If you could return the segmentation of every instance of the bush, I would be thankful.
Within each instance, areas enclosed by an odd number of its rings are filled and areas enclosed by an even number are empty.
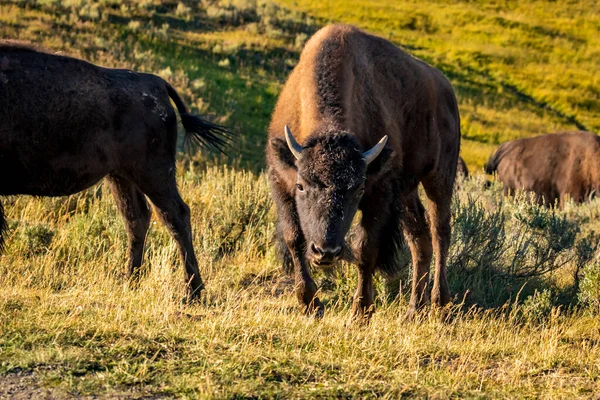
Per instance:
[[[526,321],[538,323],[543,322],[551,314],[553,307],[553,294],[548,288],[541,291],[535,290],[534,294],[526,299],[521,307],[521,311],[522,315]]]
[[[581,263],[587,256],[588,242],[585,237],[578,239],[580,221],[575,217],[567,219],[562,212],[539,206],[525,196],[518,196],[514,200],[504,199],[490,207],[482,200],[469,197],[463,202],[455,201],[453,211],[453,242],[451,246],[448,268],[448,274],[451,291],[462,297],[466,296],[467,302],[487,307],[495,307],[515,299],[518,292],[523,288],[523,295],[528,296],[538,286],[542,287],[545,276],[567,265]]]
[[[25,248],[26,255],[30,257],[46,253],[49,249],[54,235],[54,231],[45,225],[40,224],[26,227],[22,233],[22,238]]]
[[[578,296],[580,302],[595,314],[600,314],[600,257],[596,257],[594,261],[585,266],[583,270],[583,277],[580,284],[580,290]]]

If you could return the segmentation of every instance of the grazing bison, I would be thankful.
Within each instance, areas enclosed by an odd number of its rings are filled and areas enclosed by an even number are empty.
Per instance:
[[[486,173],[491,174],[496,172],[498,180],[504,184],[504,193],[508,195],[519,189],[534,192],[538,202],[548,205],[553,205],[557,199],[561,206],[568,197],[577,202],[582,202],[594,196],[600,188],[600,138],[591,132],[565,132],[520,139],[503,143],[488,161],[485,167]]]
[[[429,267],[432,256],[432,236],[436,262],[431,299],[435,304],[444,305],[450,301],[445,268],[450,236],[450,206],[460,144],[459,117],[456,100],[451,85],[438,70],[412,57],[389,42],[348,25],[333,25],[321,29],[309,40],[279,97],[268,131],[267,159],[269,180],[277,210],[279,243],[284,252],[284,264],[293,264],[298,299],[308,312],[323,313],[323,304],[316,296],[317,288],[309,272],[309,264],[327,265],[341,258],[358,262],[359,280],[353,304],[353,316],[370,318],[374,299],[373,274],[377,269],[392,275],[399,267],[398,247],[403,232],[411,249],[414,273],[408,317],[429,300]],[[358,208],[362,214],[354,252],[348,249],[345,238]],[[423,185],[430,202],[429,215],[431,234],[417,190],[419,182]]]
[[[90,187],[107,176],[118,206],[126,222],[129,240],[129,274],[135,274],[141,266],[144,242],[150,219],[150,211],[144,194],[151,200],[178,243],[181,255],[184,260],[192,297],[198,295],[203,286],[192,244],[189,208],[181,198],[177,188],[175,159],[177,135],[177,118],[168,98],[174,101],[189,139],[220,148],[227,143],[228,132],[223,128],[190,114],[176,91],[166,82],[157,76],[125,70],[102,68],[77,59],[44,53],[22,45],[8,42],[0,44],[0,168],[0,195],[64,196],[76,193]],[[4,214],[0,207],[0,221],[5,229]]]

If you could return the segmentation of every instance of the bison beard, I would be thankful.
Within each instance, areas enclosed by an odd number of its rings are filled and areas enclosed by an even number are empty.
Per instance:
[[[459,116],[453,91],[447,80],[435,69],[408,55],[387,41],[346,25],[333,25],[322,29],[310,39],[279,97],[268,131],[267,159],[269,180],[278,215],[278,247],[284,258],[284,266],[293,266],[297,298],[307,313],[323,316],[324,306],[316,295],[317,288],[309,272],[309,264],[328,264],[349,254],[344,238],[358,209],[362,210],[362,218],[356,232],[354,258],[359,270],[359,281],[353,304],[353,316],[359,320],[368,320],[373,310],[373,275],[376,270],[392,275],[401,268],[398,250],[403,235],[411,249],[413,264],[413,283],[408,318],[431,299],[434,304],[442,306],[449,302],[450,296],[445,274],[446,259],[450,240],[450,204],[456,171],[460,144]],[[421,182],[429,199],[429,227],[416,189]],[[436,264],[431,295],[429,288],[429,264],[435,250]]]

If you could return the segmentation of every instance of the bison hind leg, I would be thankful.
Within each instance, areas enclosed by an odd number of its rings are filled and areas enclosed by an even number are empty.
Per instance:
[[[146,234],[150,223],[151,211],[143,193],[130,181],[124,178],[114,175],[108,176],[108,181],[116,201],[117,206],[125,221],[128,236],[129,256],[129,262],[126,274],[129,277],[138,277],[143,257],[143,251]]]
[[[433,175],[423,181],[423,186],[429,200],[428,214],[435,257],[435,270],[433,286],[431,292],[431,299],[432,303],[438,306],[443,307],[450,302],[451,298],[446,276],[446,267],[449,248],[451,240],[451,208],[453,180],[449,180],[446,176],[439,174]]]
[[[432,240],[425,216],[425,210],[415,189],[415,191],[405,196],[403,200],[403,209],[401,221],[405,239],[409,246],[412,258],[412,285],[409,306],[406,316],[406,320],[412,320],[418,310],[425,306],[429,301],[430,296],[429,291],[429,272],[432,255]]]

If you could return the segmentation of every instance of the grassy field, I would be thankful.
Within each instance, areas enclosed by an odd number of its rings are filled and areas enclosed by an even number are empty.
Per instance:
[[[243,0],[189,2],[141,0],[136,2],[68,0],[0,1],[0,37],[29,40],[53,50],[79,56],[99,64],[153,72],[169,80],[195,111],[234,128],[241,136],[231,159],[209,153],[180,155],[179,179],[182,195],[191,208],[196,251],[207,288],[199,304],[183,304],[183,270],[174,241],[155,218],[146,241],[145,275],[137,287],[127,284],[121,276],[126,264],[126,233],[107,186],[100,185],[73,197],[52,199],[14,197],[2,198],[9,224],[6,248],[0,259],[0,396],[121,398],[307,398],[426,397],[443,398],[595,398],[600,392],[600,263],[596,231],[600,230],[600,200],[583,206],[567,205],[563,211],[553,211],[528,204],[524,199],[502,200],[497,184],[485,190],[483,176],[462,183],[453,205],[453,238],[449,266],[449,281],[454,298],[448,322],[434,312],[424,312],[416,322],[404,322],[410,265],[394,283],[377,278],[377,311],[368,327],[348,324],[357,274],[351,265],[314,273],[328,311],[322,321],[300,315],[290,279],[282,273],[273,248],[274,214],[264,174],[265,128],[281,85],[296,62],[305,40],[322,25],[334,20],[356,24],[391,40],[444,71],[456,88],[462,119],[463,155],[473,169],[480,167],[498,142],[563,129],[600,130],[600,84],[596,67],[600,64],[600,8],[592,2],[422,2],[328,1],[280,0],[276,2]]]

